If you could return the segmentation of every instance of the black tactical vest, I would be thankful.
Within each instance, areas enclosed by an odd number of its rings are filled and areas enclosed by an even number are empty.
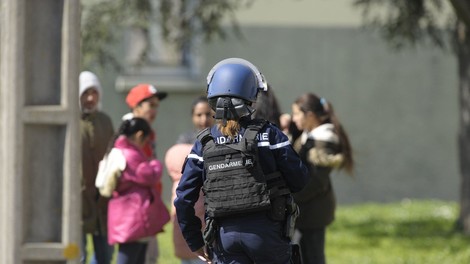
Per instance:
[[[266,124],[266,120],[253,120],[246,126],[245,133],[238,143],[226,144],[216,144],[210,132],[210,128],[201,131],[197,138],[202,142],[203,150],[203,155],[206,178],[203,186],[203,190],[205,197],[205,206],[207,215],[211,217],[220,217],[244,213],[267,210],[271,209],[271,200],[276,197],[290,193],[289,192],[279,171],[265,176],[259,163],[257,141],[256,137],[261,128]]]

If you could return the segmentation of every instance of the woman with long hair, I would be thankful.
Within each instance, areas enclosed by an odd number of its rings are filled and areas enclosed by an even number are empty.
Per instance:
[[[332,170],[337,169],[344,169],[347,173],[352,174],[354,165],[351,145],[347,134],[335,114],[332,104],[325,99],[311,93],[306,93],[299,97],[292,106],[292,120],[298,129],[303,131],[301,135],[294,143],[294,148],[309,169],[311,180],[301,192],[294,194],[294,199],[300,208],[300,215],[296,223],[296,229],[300,235],[300,245],[304,263],[315,264],[325,263],[324,245],[326,227],[334,221],[335,203],[335,197],[330,177]]]

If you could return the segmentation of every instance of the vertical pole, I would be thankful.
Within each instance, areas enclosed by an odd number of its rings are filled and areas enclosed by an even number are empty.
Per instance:
[[[79,247],[81,240],[81,205],[80,178],[79,171],[81,170],[80,166],[81,153],[80,149],[81,145],[79,139],[78,88],[80,53],[80,1],[72,0],[66,0],[64,4],[64,11],[62,31],[62,61],[61,76],[62,104],[66,107],[70,116],[67,126],[64,155],[64,182],[63,225],[62,240],[66,247]],[[79,257],[68,261],[69,264],[75,263],[79,263]]]
[[[24,61],[22,53],[24,46],[24,22],[23,15],[24,0],[3,0],[1,8],[0,25],[1,29],[0,72],[2,78],[0,78],[0,119],[1,123],[0,134],[0,146],[1,150],[0,161],[0,200],[1,204],[0,237],[0,263],[20,263],[20,251],[22,232],[21,225],[22,217],[21,210],[17,209],[21,202],[21,178],[16,176],[21,175],[21,152],[22,146],[19,139],[22,133],[22,128],[18,117],[23,99],[23,77],[22,72]]]

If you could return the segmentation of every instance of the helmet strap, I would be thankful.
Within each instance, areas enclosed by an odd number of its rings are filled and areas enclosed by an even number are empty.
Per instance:
[[[215,110],[215,119],[221,120],[224,127],[228,120],[239,120],[244,117],[250,117],[255,111],[255,109],[244,101],[245,100],[235,98],[227,97],[219,97],[215,103],[215,107],[212,108]]]
[[[229,103],[231,106],[231,100],[226,100],[224,101],[223,114],[223,121],[222,119],[223,126],[226,126],[227,122],[228,115],[229,111]]]

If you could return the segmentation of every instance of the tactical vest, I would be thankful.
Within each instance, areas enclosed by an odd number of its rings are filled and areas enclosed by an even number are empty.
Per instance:
[[[203,190],[205,197],[205,204],[206,212],[209,217],[221,217],[245,213],[267,210],[271,209],[273,199],[290,193],[287,188],[280,172],[275,172],[268,175],[264,174],[259,163],[257,140],[256,137],[261,128],[268,122],[264,120],[253,120],[245,127],[245,133],[238,143],[224,144],[216,144],[213,137],[210,133],[210,128],[207,128],[199,133],[198,138],[201,142],[203,147],[203,157],[206,176],[203,186]]]

